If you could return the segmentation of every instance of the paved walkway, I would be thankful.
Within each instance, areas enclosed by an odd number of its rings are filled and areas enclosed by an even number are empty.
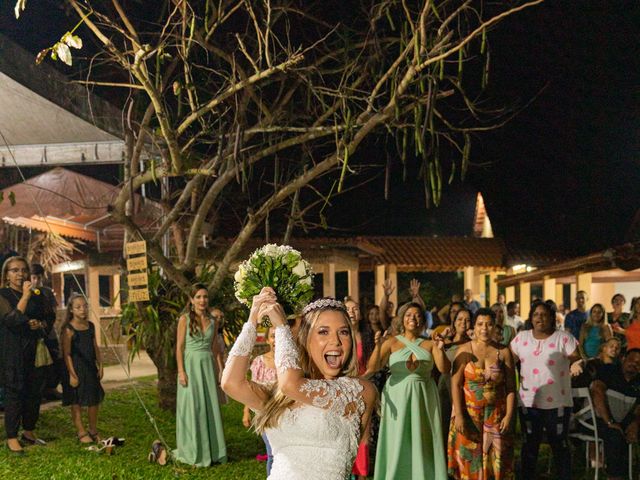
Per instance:
[[[146,352],[142,352],[137,356],[135,357],[129,368],[129,375],[132,379],[157,375],[157,369]],[[103,386],[106,390],[109,387],[108,383],[117,382],[121,382],[129,380],[127,374],[121,365],[113,365],[104,368],[104,375],[102,380]]]

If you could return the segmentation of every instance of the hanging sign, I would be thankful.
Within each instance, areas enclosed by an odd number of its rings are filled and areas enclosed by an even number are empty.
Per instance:
[[[130,302],[134,302],[149,301],[149,293],[148,288],[143,288],[141,289],[129,289],[128,294],[128,299]]]
[[[127,279],[129,287],[128,296],[128,300],[131,302],[149,301],[148,280],[148,276],[147,271],[148,265],[146,253],[146,241],[138,241],[125,244],[125,249],[128,274]],[[141,288],[131,288],[133,287],[143,287]]]
[[[148,275],[145,271],[144,273],[132,273],[128,274],[127,278],[127,282],[130,287],[137,286],[141,286],[148,287]]]

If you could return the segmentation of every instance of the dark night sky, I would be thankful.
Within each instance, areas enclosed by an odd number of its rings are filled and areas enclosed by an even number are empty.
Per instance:
[[[425,211],[423,191],[418,181],[401,182],[401,171],[394,170],[394,183],[388,202],[383,199],[384,181],[382,175],[366,188],[337,200],[326,211],[330,223],[338,227],[355,229],[357,233],[412,235],[421,234],[457,235],[470,234],[476,189],[482,191],[496,235],[517,246],[581,254],[623,242],[632,218],[640,204],[640,113],[640,1],[606,1],[548,0],[543,6],[530,9],[504,22],[490,34],[492,57],[491,94],[504,105],[524,105],[538,94],[536,99],[502,130],[474,138],[472,161],[477,164],[491,164],[471,168],[467,180],[447,189],[441,206],[431,211]],[[31,39],[36,26],[27,22],[20,25],[21,32],[7,15],[7,6],[3,4],[0,16],[0,29],[24,43],[28,33]]]

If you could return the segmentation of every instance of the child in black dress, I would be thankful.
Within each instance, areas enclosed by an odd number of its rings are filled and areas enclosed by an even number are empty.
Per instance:
[[[98,409],[104,397],[104,391],[100,382],[103,372],[100,354],[96,341],[95,327],[88,319],[88,304],[82,295],[73,294],[68,302],[66,318],[62,328],[63,355],[67,369],[67,373],[63,386],[63,406],[71,405],[72,420],[77,430],[78,440],[83,443],[99,442],[97,427]],[[85,429],[82,420],[81,407],[88,407],[89,430]]]

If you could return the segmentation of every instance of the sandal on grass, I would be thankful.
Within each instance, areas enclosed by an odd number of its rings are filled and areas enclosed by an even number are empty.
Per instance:
[[[152,449],[148,456],[148,461],[151,463],[156,463],[164,467],[167,463],[167,452],[165,448],[162,444],[160,440],[155,440],[152,444]]]
[[[97,453],[102,453],[109,456],[113,455],[115,451],[115,445],[112,440],[112,438],[111,438],[100,441],[98,445],[93,445],[86,448],[89,451]]]
[[[95,432],[88,431],[87,433],[96,444],[102,440],[97,431]]]
[[[78,433],[77,436],[79,443],[84,444],[89,444],[95,442],[95,440],[91,434],[87,432],[83,432],[85,433]],[[89,439],[86,442],[85,439]]]

